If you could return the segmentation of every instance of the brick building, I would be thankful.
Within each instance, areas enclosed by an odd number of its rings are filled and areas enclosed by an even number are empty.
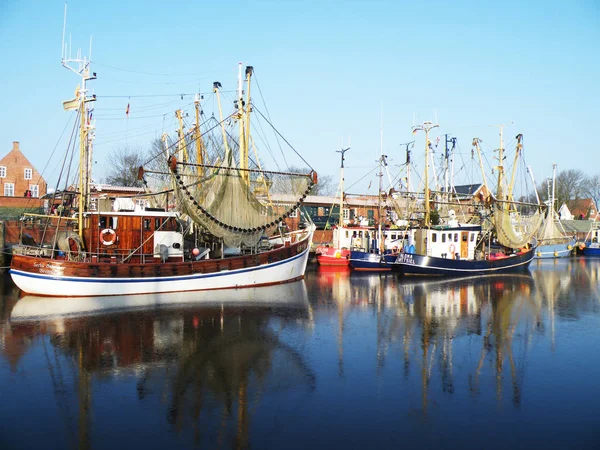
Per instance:
[[[41,207],[44,202],[40,199],[47,193],[47,183],[36,169],[29,161],[21,151],[19,147],[19,142],[15,141],[11,151],[0,160],[0,207],[5,208],[20,208],[24,209]]]

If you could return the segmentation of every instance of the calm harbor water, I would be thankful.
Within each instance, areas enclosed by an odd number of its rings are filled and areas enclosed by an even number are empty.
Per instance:
[[[28,296],[21,298],[8,278],[4,278],[0,323],[0,449],[66,448],[253,448],[257,449],[308,448],[600,448],[600,260],[573,259],[533,262],[527,274],[452,280],[403,279],[393,275],[341,273],[310,267],[305,281],[281,286],[241,291],[90,299],[47,299]]]

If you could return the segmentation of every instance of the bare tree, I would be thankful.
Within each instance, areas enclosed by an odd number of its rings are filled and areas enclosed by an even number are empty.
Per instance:
[[[584,194],[583,184],[586,178],[584,174],[581,170],[570,169],[570,170],[561,171],[556,178],[556,183],[555,196],[559,205],[573,199],[580,199]]]
[[[297,182],[286,177],[274,176],[272,185],[271,192],[279,194],[294,193],[298,192]],[[333,184],[331,175],[318,176],[318,183],[314,185],[310,193],[312,195],[335,195],[336,188]],[[303,169],[296,167],[290,167],[286,170],[293,173],[309,173],[310,169]]]
[[[168,173],[169,171],[167,162],[169,154],[160,138],[156,138],[151,143],[144,162],[144,169],[149,172],[145,176],[149,185],[158,189],[162,189],[169,185],[170,177]]]
[[[109,168],[105,180],[106,184],[129,187],[141,186],[141,183],[138,179],[138,169],[143,164],[145,157],[145,153],[138,148],[134,148],[127,146],[114,149],[109,156]]]
[[[590,176],[585,179],[583,183],[583,191],[586,196],[590,197],[594,201],[595,205],[598,205],[600,201],[600,175],[593,175],[595,176]]]

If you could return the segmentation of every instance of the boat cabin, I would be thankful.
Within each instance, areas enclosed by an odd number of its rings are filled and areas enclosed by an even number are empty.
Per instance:
[[[86,251],[100,258],[114,258],[120,260],[127,257],[144,262],[151,262],[182,261],[184,257],[183,228],[177,213],[160,211],[146,210],[134,213],[122,211],[92,212],[84,214],[84,238]]]
[[[414,253],[421,255],[443,258],[456,259],[475,259],[475,251],[482,228],[478,225],[463,225],[461,226],[434,226],[430,228],[424,228],[415,230],[414,235]]]
[[[378,231],[375,227],[335,227],[333,231],[333,243],[336,247],[339,241],[339,248],[357,251],[372,252],[377,252],[379,248]],[[384,237],[384,249],[392,251],[395,249],[399,252],[408,242],[412,230],[402,229],[383,229],[382,233]]]

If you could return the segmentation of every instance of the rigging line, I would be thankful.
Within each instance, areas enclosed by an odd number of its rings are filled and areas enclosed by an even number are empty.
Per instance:
[[[229,167],[213,165],[203,164],[198,164],[186,162],[177,162],[177,164],[184,166],[202,167],[205,168],[218,169],[226,171],[232,171],[260,173],[278,175],[286,175],[302,177],[310,177],[310,174],[307,173],[289,172],[271,171],[259,169],[248,169],[236,167]],[[186,176],[191,177],[195,175],[190,174],[186,174]]]
[[[134,84],[139,85],[177,85],[194,83],[198,81],[196,78],[192,79],[183,80],[177,81],[148,81],[136,79],[137,80],[126,80],[115,78],[103,76],[102,79],[105,80],[118,83]]]
[[[140,71],[123,68],[110,65],[98,62],[94,60],[94,65],[97,65],[125,72],[150,75],[161,76],[191,76],[196,74],[188,73],[160,73]],[[230,72],[228,71],[219,71],[216,75],[221,75]],[[201,77],[208,80],[208,75]]]
[[[65,156],[62,162],[62,166],[60,170],[59,175],[57,182],[55,186],[55,192],[59,190],[59,186],[65,170],[67,159],[69,153],[69,149],[76,133],[76,130],[78,126],[80,117],[79,110],[75,111],[76,118],[73,124],[71,135],[69,139]],[[65,188],[66,186],[70,171],[70,165],[72,162],[72,156],[69,164],[69,168],[65,177]]]
[[[270,145],[266,138],[266,133],[263,127],[262,122],[258,121],[258,126],[254,125],[256,121],[252,123],[253,129],[257,130],[257,133],[260,140],[264,145],[267,151],[271,157],[274,163],[278,170],[281,170],[279,163],[275,157]],[[284,162],[288,168],[290,168],[284,156]]]
[[[254,69],[254,76],[256,80],[256,84],[262,101],[265,106],[266,113],[269,118],[269,120],[265,119],[271,126],[276,133],[276,140],[283,158],[284,163],[288,166],[290,166],[289,165],[286,158],[278,138],[277,137],[278,133],[274,126],[270,123],[270,114],[263,95],[262,90],[258,81],[258,79],[256,75],[256,71]],[[287,142],[283,136],[281,136],[284,140],[287,143]],[[308,165],[307,161],[303,161]],[[262,115],[260,111],[257,112]],[[292,146],[288,142],[288,145]]]
[[[121,95],[102,95],[96,97],[100,99],[132,98],[142,98],[165,97],[179,97],[183,96],[185,97],[199,95],[213,96],[212,92],[185,93],[184,93],[178,92],[180,93],[164,94],[153,94]],[[225,91],[227,90],[220,90],[219,93],[235,93],[234,90]]]
[[[47,169],[57,148],[73,116],[74,115],[70,115],[52,151],[44,167],[41,172],[39,177],[37,181],[38,187],[40,183],[40,180],[43,180],[43,176]]]
[[[260,114],[263,118],[273,129],[281,138],[307,166],[311,168],[311,170],[315,170],[313,168],[300,154],[286,139],[284,136],[279,133],[279,132],[273,125],[262,113],[256,106],[254,106],[254,110]]]
[[[126,120],[136,120],[140,119],[153,118],[161,117],[165,114],[156,114],[154,115],[129,117],[125,119]],[[96,120],[103,121],[120,121],[124,120],[122,117],[95,117]]]
[[[168,153],[171,149],[179,144],[181,140],[186,138],[186,136],[190,135],[190,143],[193,143],[198,139],[194,136],[193,138],[191,132],[184,133],[184,136],[178,139],[170,145],[165,149],[153,156],[147,161],[143,165],[149,164],[151,162],[157,159],[158,157],[166,152]],[[207,130],[202,133],[200,137],[204,137],[208,133],[209,133],[216,128],[220,126],[226,121],[233,117],[237,113],[233,111],[233,113],[223,119],[220,123],[216,118],[212,117],[203,123],[206,124],[209,120],[214,119],[217,123],[213,126]]]
[[[150,104],[142,105],[137,105],[135,110],[147,110],[162,107],[164,107],[175,104],[181,101],[179,98],[175,100],[170,100],[166,102],[153,103],[147,102]],[[96,107],[94,109],[96,113],[102,113],[110,111],[116,111],[121,114],[123,109],[120,105],[119,107],[113,108]]]
[[[346,190],[350,189],[351,188],[357,184],[378,169],[378,166],[376,166],[370,171],[362,177],[352,184],[347,187]]]

